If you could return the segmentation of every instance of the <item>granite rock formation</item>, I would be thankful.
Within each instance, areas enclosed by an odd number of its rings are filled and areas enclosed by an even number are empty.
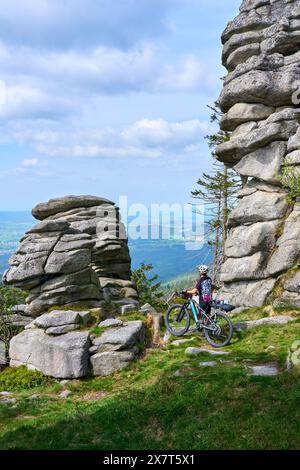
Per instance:
[[[229,218],[229,235],[226,245],[226,260],[222,268],[221,279],[223,283],[220,295],[240,307],[260,306],[269,303],[279,306],[293,305],[300,307],[300,202],[293,205],[288,204],[286,190],[281,186],[278,176],[285,161],[292,165],[300,166],[300,109],[299,105],[300,73],[300,0],[243,0],[239,15],[228,24],[222,36],[223,48],[223,63],[228,71],[219,100],[224,115],[221,121],[221,128],[231,133],[230,140],[218,146],[216,153],[218,160],[233,168],[248,181],[238,195],[239,201]]]
[[[10,259],[10,267],[3,276],[4,283],[23,289],[29,292],[25,314],[36,317],[45,312],[51,307],[59,305],[75,305],[79,303],[87,303],[94,307],[101,306],[104,301],[112,301],[118,308],[130,304],[137,304],[137,293],[131,281],[131,263],[124,226],[121,221],[119,211],[113,202],[93,196],[68,196],[37,205],[32,211],[33,216],[41,222],[27,232],[22,239],[17,251]]]
[[[9,349],[10,367],[25,366],[30,369],[36,369],[48,376],[63,379],[72,379],[81,378],[89,375],[102,376],[111,374],[128,366],[136,357],[145,338],[145,327],[142,321],[125,322],[115,319],[106,320],[100,324],[101,332],[98,336],[91,333],[91,315],[89,311],[55,310],[39,316],[26,326],[22,332],[12,338]],[[0,363],[5,351],[1,354],[1,343],[0,346]]]

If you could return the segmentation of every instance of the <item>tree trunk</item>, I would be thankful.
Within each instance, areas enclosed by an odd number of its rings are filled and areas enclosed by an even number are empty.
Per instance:
[[[218,223],[215,231],[214,248],[213,269],[213,274],[212,279],[214,284],[218,283],[219,272],[220,258],[220,248],[221,244],[220,239],[220,232],[221,210],[221,197],[218,203],[217,220]]]
[[[228,186],[227,188],[228,180],[228,170],[226,166],[224,164],[224,186],[223,191],[222,218],[222,263],[224,263],[226,259],[225,252],[225,245],[227,237],[227,231],[228,209]]]

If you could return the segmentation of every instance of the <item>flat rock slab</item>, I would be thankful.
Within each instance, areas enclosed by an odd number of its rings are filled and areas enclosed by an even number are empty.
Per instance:
[[[179,346],[186,343],[191,341],[195,339],[196,338],[189,338],[191,339],[186,339],[176,340],[171,343],[171,345],[175,346]]]
[[[15,313],[10,313],[12,314],[2,315],[1,316],[5,322],[17,327],[24,327],[31,323],[32,319],[31,317],[26,316]]]
[[[297,318],[289,316],[275,316],[271,317],[268,317],[257,320],[248,321],[240,322],[234,324],[233,327],[236,330],[246,330],[256,328],[262,326],[264,326],[283,325],[296,320]]]
[[[191,356],[196,356],[202,353],[207,353],[214,356],[218,356],[230,354],[228,353],[230,352],[215,350],[208,349],[206,348],[189,347],[185,350],[185,354]]]
[[[0,398],[0,404],[11,405],[12,405],[16,404],[17,400],[16,398]]]
[[[65,334],[69,332],[78,330],[80,327],[80,325],[78,324],[73,324],[75,325],[69,324],[71,325],[67,325],[55,327],[51,327],[46,330],[46,334],[51,335],[60,335]]]
[[[125,323],[124,322],[124,326],[112,328],[107,330],[99,337],[93,339],[93,345],[98,347],[99,349],[122,350],[129,349],[138,343],[144,340],[145,333],[145,329],[143,321],[133,321]]]
[[[71,210],[77,208],[87,208],[101,205],[106,204],[114,205],[113,202],[106,199],[88,195],[84,196],[67,196],[60,198],[55,199],[51,199],[47,202],[38,204],[32,211],[32,214],[36,219],[41,220],[59,213]]]
[[[59,336],[50,336],[44,333],[44,331],[39,329],[29,329],[12,338],[9,351],[10,359],[10,365],[13,367],[24,365],[31,369],[36,369],[48,376],[59,378],[78,378],[86,376],[89,370],[89,351],[90,341],[88,332],[75,332],[69,333]]]
[[[204,362],[200,362],[199,365],[201,367],[214,367],[218,364],[217,363],[216,361],[208,361]]]
[[[275,376],[279,374],[279,372],[278,368],[274,365],[256,365],[258,366],[253,366],[249,367],[250,371],[250,375],[257,376]]]
[[[124,323],[120,320],[116,319],[107,319],[103,321],[97,325],[102,328],[115,327],[122,326],[123,324]]]
[[[69,310],[63,311],[65,310],[54,310],[54,311],[42,315],[36,319],[33,323],[37,327],[45,329],[52,327],[57,327],[61,326],[78,324],[82,323],[86,324],[90,318],[90,314],[88,311],[84,312],[81,312]]]

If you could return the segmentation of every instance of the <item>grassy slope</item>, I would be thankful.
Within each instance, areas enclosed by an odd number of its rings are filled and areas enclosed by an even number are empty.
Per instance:
[[[21,393],[14,393],[18,400],[16,407],[0,405],[0,449],[233,449],[295,449],[300,447],[300,375],[295,371],[285,371],[285,362],[287,352],[293,341],[300,338],[300,320],[282,327],[266,327],[234,335],[234,342],[225,349],[231,353],[223,359],[234,361],[230,364],[220,362],[215,368],[199,368],[199,361],[212,360],[206,353],[193,359],[183,354],[186,346],[147,350],[143,359],[133,364],[127,369],[110,377],[70,382],[67,386],[73,393],[66,401],[57,396],[63,387],[56,383]],[[269,362],[276,362],[282,371],[278,377],[254,377],[247,374],[247,364]],[[207,345],[204,340],[194,334],[190,345]],[[261,312],[251,312],[251,318],[263,317]],[[34,393],[40,393],[40,398],[33,400],[28,398]],[[174,376],[175,371],[180,371],[179,376]]]

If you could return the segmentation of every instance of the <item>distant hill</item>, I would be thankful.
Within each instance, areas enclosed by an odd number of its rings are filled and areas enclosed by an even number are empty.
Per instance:
[[[159,275],[160,280],[163,282],[167,281],[190,272],[194,272],[197,265],[201,263],[209,264],[212,258],[211,249],[208,245],[197,251],[186,251],[185,246],[183,241],[166,240],[133,240],[129,239],[129,245],[133,269],[137,268],[142,262],[153,265],[154,269],[153,272]],[[16,249],[20,239],[27,230],[36,222],[29,211],[25,212],[0,212],[0,276],[8,268],[8,259]]]

